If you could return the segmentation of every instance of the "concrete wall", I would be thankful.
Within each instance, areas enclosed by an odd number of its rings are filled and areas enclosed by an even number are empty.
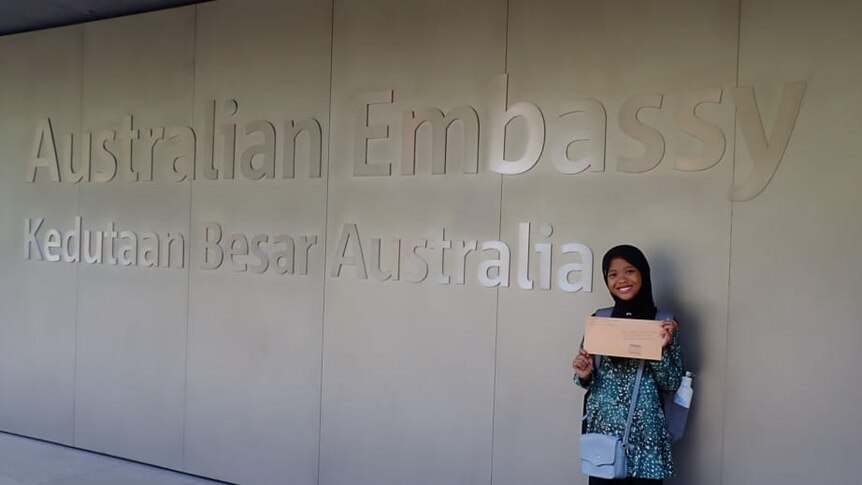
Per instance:
[[[236,483],[251,484],[585,484],[576,460],[582,392],[572,387],[569,363],[582,335],[584,316],[610,302],[597,267],[604,250],[619,242],[634,242],[651,258],[657,303],[679,315],[686,367],[696,372],[696,396],[687,437],[675,447],[679,485],[852,483],[853,459],[862,449],[853,372],[858,367],[860,260],[851,250],[862,237],[859,154],[861,8],[852,2],[701,1],[408,1],[218,0],[197,6],[0,38],[0,429]],[[78,216],[85,231],[134,231],[140,242],[136,262],[120,235],[117,264],[62,261],[64,248],[48,248],[48,232],[73,233]],[[435,164],[433,136],[444,132],[423,124],[411,152],[410,119],[436,111],[465,116],[446,132],[444,167]],[[183,250],[161,251],[158,267],[148,267],[143,234],[183,236]],[[509,247],[509,282],[494,287],[496,251],[482,246],[500,240]],[[79,182],[64,161],[71,133],[74,172],[91,146],[92,173]],[[288,146],[296,126],[296,163],[291,177]],[[478,138],[467,129],[472,112],[478,121]],[[27,231],[44,218],[33,245]],[[533,244],[551,244],[546,261]],[[269,255],[264,269],[254,243]],[[565,244],[591,249],[593,259]]]

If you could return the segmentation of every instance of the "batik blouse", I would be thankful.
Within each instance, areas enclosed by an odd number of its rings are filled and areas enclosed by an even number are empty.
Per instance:
[[[667,431],[663,412],[662,393],[675,391],[680,385],[682,374],[682,362],[677,332],[673,332],[672,341],[664,348],[661,361],[646,361],[631,427],[627,455],[627,476],[648,479],[664,479],[674,475],[670,436]],[[638,367],[640,360],[614,357],[602,357],[599,372],[594,371],[589,381],[583,383],[575,373],[575,382],[588,390],[585,416],[586,432],[623,437]]]

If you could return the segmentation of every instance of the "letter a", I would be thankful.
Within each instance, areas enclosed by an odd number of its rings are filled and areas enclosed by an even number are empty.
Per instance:
[[[31,154],[26,181],[31,183],[35,182],[36,173],[39,168],[44,168],[48,170],[52,181],[59,183],[61,180],[55,142],[50,118],[39,121],[33,138]]]
[[[344,224],[342,230],[340,238],[337,246],[336,259],[335,265],[330,273],[331,277],[336,277],[340,276],[342,266],[349,265],[356,267],[357,276],[361,279],[367,279],[367,273],[356,224]],[[348,244],[350,244],[352,256],[346,256]]]

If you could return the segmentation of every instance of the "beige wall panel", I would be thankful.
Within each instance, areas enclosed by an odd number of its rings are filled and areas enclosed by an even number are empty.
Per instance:
[[[75,326],[77,265],[71,263],[38,261],[34,251],[31,261],[25,258],[25,220],[45,218],[40,236],[49,228],[69,229],[78,212],[78,187],[73,184],[59,184],[50,180],[47,169],[39,169],[34,183],[28,183],[28,162],[40,121],[50,118],[59,149],[66,134],[78,131],[80,124],[80,92],[82,41],[81,26],[44,32],[3,37],[0,41],[0,141],[0,284],[0,429],[67,444],[73,442],[73,418],[75,383]]]
[[[329,203],[320,484],[469,484],[489,482],[491,455],[496,289],[479,286],[475,275],[482,256],[474,252],[468,257],[465,284],[439,284],[440,250],[424,252],[430,262],[427,277],[419,283],[407,282],[420,276],[413,258],[407,256],[415,239],[441,239],[444,228],[447,239],[484,241],[498,239],[500,177],[480,170],[479,174],[462,174],[458,155],[452,155],[448,175],[431,175],[428,141],[419,136],[416,175],[401,175],[401,112],[430,106],[446,111],[458,105],[472,105],[484,120],[480,105],[487,82],[504,68],[505,2],[374,1],[336,3],[334,30],[332,159]],[[353,105],[358,94],[394,90],[393,103],[372,105],[369,120],[372,125],[389,125],[389,139],[368,142],[368,159],[372,163],[391,162],[391,176],[354,176],[355,119],[363,113]],[[339,276],[330,275],[338,254],[338,242],[346,224],[355,224],[368,266],[368,279],[360,279],[355,265],[344,266]],[[399,281],[375,279],[372,272],[372,238],[382,239],[383,270],[393,270],[393,238],[402,240],[401,274]],[[456,154],[463,148],[463,138],[453,129],[451,145]],[[444,257],[447,272],[454,272],[451,256]],[[346,255],[357,255],[354,245]]]
[[[325,221],[330,72],[331,3],[306,0],[299,1],[216,2],[198,6],[195,123],[202,134],[207,103],[217,99],[217,123],[237,123],[236,180],[208,180],[200,175],[193,186],[192,220],[193,246],[191,273],[188,400],[186,418],[186,462],[188,471],[243,484],[317,483],[318,462]],[[292,236],[299,255],[300,237],[318,237],[308,253],[307,274],[301,274],[299,257],[294,263],[294,274],[277,274],[274,251],[285,246],[265,243],[271,263],[261,275],[250,269],[239,273],[227,256],[218,269],[204,269],[204,225],[212,222],[222,225],[224,245],[230,234],[243,234],[250,240],[257,234]],[[295,178],[283,179],[284,122],[313,117],[322,127],[321,177],[309,178],[303,136],[299,139]],[[245,124],[259,119],[274,124],[276,135],[276,179],[248,180],[240,172],[240,154],[263,137],[259,134],[245,135]],[[237,114],[229,118],[222,109],[231,98],[237,101]],[[257,257],[237,256],[236,264],[258,265]],[[216,167],[225,159],[219,137],[217,142]]]
[[[686,438],[674,447],[678,476],[666,484],[853,484],[859,432],[856,347],[862,338],[855,243],[861,239],[858,140],[862,127],[860,7],[854,3],[750,0],[569,2],[561,0],[396,1],[221,0],[191,7],[0,39],[0,429],[242,484],[587,484],[577,465],[582,392],[573,386],[570,366],[588,313],[611,303],[598,270],[605,250],[626,241],[644,248],[652,264],[656,302],[679,316],[686,367],[696,372],[694,405]],[[43,168],[29,184],[26,165],[40,121],[50,118],[59,156],[69,133],[74,135],[76,164],[83,133],[122,132],[128,115],[143,138],[153,129],[194,137],[195,181],[171,181],[178,141],[156,143],[154,181],[147,180],[149,149],[142,139],[132,143],[132,165],[142,180],[131,182],[120,142],[108,145],[120,160],[114,181],[102,182],[54,183]],[[78,215],[85,231],[111,229],[184,235],[182,269],[26,260],[25,219],[45,217],[44,228],[72,231]],[[806,81],[805,95],[784,157],[769,185],[753,200],[730,203],[731,184],[750,181],[754,161],[735,116],[734,86],[753,86],[767,139],[773,132],[785,82]],[[547,128],[541,158],[526,174],[500,176],[489,171],[494,114],[504,109],[493,82],[508,71],[508,103],[535,103]],[[448,132],[446,174],[432,174],[432,129],[418,130],[415,176],[402,174],[405,111],[475,109],[481,139],[478,174],[462,173],[465,141],[459,122]],[[266,272],[254,274],[255,255],[228,257],[213,270],[204,229],[219,224],[223,250],[232,234],[318,238],[308,251],[307,274],[277,274],[273,243]],[[476,273],[493,251],[474,250],[466,256],[464,284],[437,280],[460,271],[451,250],[418,249],[428,266],[417,265],[413,241],[441,242],[503,240],[511,250],[509,288],[485,288]],[[575,103],[589,99],[607,114],[588,137],[606,129],[604,168],[563,175],[553,163],[577,130],[591,125]],[[639,121],[659,131],[665,144],[657,166],[628,174],[619,157],[640,157],[645,147],[622,129],[623,110],[636,96],[662,94],[661,107],[641,109]],[[529,222],[531,243],[553,243],[551,290],[518,288],[519,224]],[[313,119],[321,129],[320,175],[308,173],[305,134],[298,138],[295,178],[283,178],[286,122]],[[698,105],[696,115],[722,131],[724,141],[714,161],[676,165],[681,157],[703,155],[705,144],[687,133],[677,114],[692,112],[692,95],[715,96],[722,100]],[[560,251],[570,241],[590,246],[594,256],[592,292],[567,293],[558,287],[556,269],[577,259]],[[264,138],[244,130],[271,126],[275,135],[274,180],[249,180],[241,155]],[[518,118],[509,125],[504,153],[514,160],[528,147],[528,124]],[[234,180],[225,180],[222,125],[237,127]],[[358,136],[365,114],[357,99],[377,92],[366,121],[372,127],[388,126],[385,139],[365,141]],[[368,277],[360,278],[353,238],[342,255],[338,242],[355,223]],[[394,240],[400,240],[400,273],[379,279],[373,239],[382,239],[382,270],[395,270]],[[388,175],[358,176],[357,153],[368,155],[368,171],[389,164]],[[538,287],[539,257],[532,251],[529,276]],[[221,177],[209,180],[209,145]],[[95,141],[94,171],[106,166]],[[567,156],[583,155],[589,143],[577,143]]]
[[[182,467],[183,419],[185,391],[188,274],[185,268],[145,267],[142,259],[137,266],[103,264],[83,265],[79,274],[78,371],[74,445],[172,468]],[[185,8],[85,25],[84,37],[83,126],[84,131],[121,130],[124,117],[132,114],[136,129],[191,125],[194,39],[194,8]],[[188,183],[167,182],[168,153],[157,145],[154,181],[128,182],[124,176],[126,156],[119,156],[120,168],[114,181],[81,185],[81,212],[84,228],[103,230],[114,222],[122,230],[184,235],[188,251],[190,189]],[[147,149],[133,142],[132,166],[143,174]],[[104,169],[104,161],[96,160],[93,170]],[[120,143],[114,145],[114,152],[121,153]]]
[[[862,449],[859,438],[862,428],[858,407],[862,399],[857,373],[862,364],[857,348],[862,336],[859,274],[862,268],[857,246],[862,237],[859,149],[862,105],[858,82],[862,75],[860,19],[862,10],[855,2],[829,2],[812,9],[810,3],[751,1],[742,4],[740,84],[754,87],[767,134],[772,134],[784,82],[807,81],[796,125],[773,181],[756,200],[734,206],[729,339],[727,416],[723,473],[725,484],[845,484],[858,482],[858,467],[853,460]],[[744,176],[752,164],[740,137],[737,176]]]
[[[680,321],[685,365],[698,375],[696,401],[686,439],[674,447],[678,476],[669,483],[718,484],[721,458],[730,213],[729,190],[732,178],[733,109],[731,93],[736,73],[737,3],[723,0],[694,4],[682,1],[644,2],[512,2],[509,17],[508,72],[510,104],[525,101],[537,104],[544,114],[547,133],[543,154],[531,171],[503,179],[503,240],[518,241],[518,223],[532,222],[531,241],[554,243],[552,290],[537,288],[538,259],[534,250],[530,262],[534,290],[520,289],[514,277],[510,288],[501,292],[497,363],[494,463],[494,484],[548,483],[588,483],[579,471],[578,442],[583,392],[572,385],[571,363],[582,337],[584,317],[599,307],[612,305],[600,272],[603,253],[614,244],[631,243],[642,248],[651,262],[656,305],[674,311]],[[570,125],[559,116],[584,97],[599,101],[607,114],[605,170],[563,175],[552,160],[579,127],[592,126],[595,134],[603,125],[599,122]],[[722,130],[728,147],[714,165],[695,172],[674,170],[677,158],[702,154],[704,145],[684,131],[674,115],[690,93],[706,88],[724,89],[723,102],[701,104],[696,114]],[[662,93],[661,109],[642,109],[639,120],[661,132],[666,147],[657,167],[642,173],[621,173],[618,156],[639,157],[645,148],[621,130],[621,110],[633,96]],[[594,254],[593,292],[565,293],[556,284],[556,268],[579,258],[561,254],[559,246],[570,241],[588,245]],[[508,144],[511,160],[524,153],[526,123],[511,123]],[[540,224],[552,224],[554,233],[542,238]]]

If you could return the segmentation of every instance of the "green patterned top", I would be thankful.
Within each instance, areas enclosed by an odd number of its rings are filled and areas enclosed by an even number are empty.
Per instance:
[[[674,475],[670,438],[666,428],[661,400],[661,392],[674,392],[680,385],[682,374],[682,362],[677,332],[673,332],[672,342],[663,351],[661,361],[646,361],[631,428],[629,442],[631,446],[627,451],[627,476],[648,479],[664,479]],[[586,431],[623,437],[632,393],[640,360],[611,357],[603,357],[598,374],[594,372],[592,381],[582,382],[575,373],[575,383],[589,390],[586,405]]]

